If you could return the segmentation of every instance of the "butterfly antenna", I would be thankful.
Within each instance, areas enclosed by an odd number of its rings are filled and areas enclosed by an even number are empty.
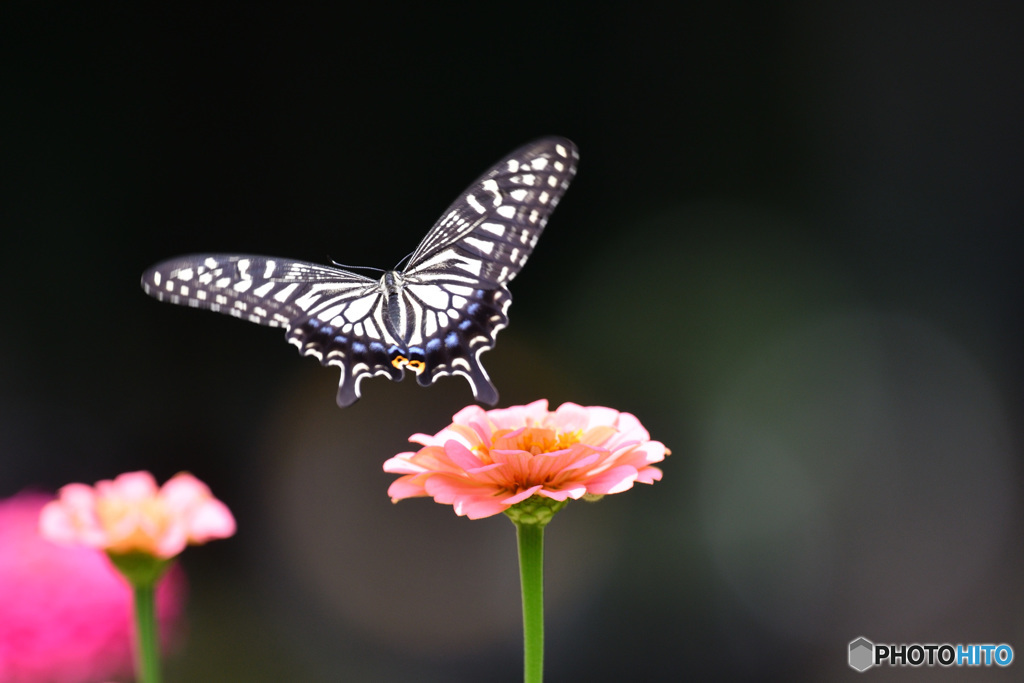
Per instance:
[[[401,270],[404,266],[410,257],[412,256],[413,252],[410,252],[404,256],[395,266],[395,270]]]
[[[343,268],[350,270],[357,270],[370,271],[384,274],[385,270],[379,268],[367,266],[356,266],[340,263],[332,259],[330,259],[331,264],[338,267]]]

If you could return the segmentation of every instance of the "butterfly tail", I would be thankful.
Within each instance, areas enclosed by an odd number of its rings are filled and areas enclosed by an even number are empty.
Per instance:
[[[349,371],[344,363],[323,363],[336,365],[341,369],[341,375],[336,400],[339,407],[344,408],[353,404],[361,397],[360,384],[363,378],[374,376],[385,376],[394,381],[402,381],[405,371],[392,365],[381,362],[379,358],[373,358],[374,364],[370,365],[371,356],[365,355],[357,358],[353,366],[360,371],[356,372]]]
[[[344,408],[349,406],[359,400],[360,396],[358,385],[359,379],[353,380],[351,375],[342,370],[342,378],[339,384],[336,400],[339,407]]]
[[[481,366],[476,367],[477,372],[473,376],[467,375],[466,376],[472,386],[474,397],[477,402],[492,406],[496,405],[499,399],[499,395],[494,385]]]

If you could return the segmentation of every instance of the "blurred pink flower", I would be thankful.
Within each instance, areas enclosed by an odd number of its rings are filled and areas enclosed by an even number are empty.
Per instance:
[[[43,539],[38,532],[40,511],[52,495],[23,493],[0,502],[0,680],[4,683],[86,683],[129,675],[132,669],[132,590],[101,551],[92,548],[59,546]],[[179,568],[172,568],[157,588],[157,608],[162,631],[166,636],[181,618],[185,591],[184,575]]]
[[[149,472],[133,472],[120,475],[113,480],[102,480],[93,487],[82,484],[70,484],[59,489],[59,499],[47,504],[41,513],[39,527],[44,537],[59,543],[76,543],[118,554],[140,552],[164,559],[175,557],[189,544],[201,544],[214,539],[230,537],[235,531],[235,520],[227,507],[213,496],[207,486],[190,474],[179,473],[159,488]]]
[[[662,471],[652,465],[669,453],[662,443],[650,440],[648,433],[633,415],[602,407],[585,407],[566,402],[553,412],[548,411],[548,402],[544,398],[527,405],[487,411],[474,404],[454,415],[453,424],[435,435],[414,434],[409,441],[425,446],[416,452],[400,453],[383,464],[386,472],[406,475],[393,482],[387,491],[393,502],[410,497],[429,496],[439,503],[453,505],[456,513],[474,519],[492,516],[535,495],[558,501],[621,492],[633,487],[634,482],[649,483],[662,479]]]

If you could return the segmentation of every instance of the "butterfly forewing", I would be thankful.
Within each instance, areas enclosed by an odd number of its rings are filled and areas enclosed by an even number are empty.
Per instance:
[[[472,278],[479,283],[489,285],[506,284],[514,278],[529,257],[551,213],[557,205],[575,174],[578,155],[575,145],[564,138],[545,138],[522,147],[504,158],[467,188],[432,227],[411,257],[405,271],[407,275],[420,274],[430,271]]]
[[[248,255],[200,254],[164,261],[143,274],[142,285],[146,293],[162,301],[225,313],[267,326],[289,327],[306,313],[312,293],[331,294],[331,300],[343,301],[362,296],[377,286],[375,281],[344,270],[294,260]]]
[[[337,402],[344,407],[358,400],[361,379],[382,374],[399,381],[407,368],[415,371],[424,387],[443,375],[461,375],[469,381],[477,401],[494,404],[499,396],[480,361],[480,355],[494,346],[497,333],[508,324],[507,310],[512,298],[505,287],[524,265],[549,217],[575,173],[578,156],[574,144],[562,138],[546,138],[520,148],[491,168],[463,193],[428,232],[403,271],[387,273],[378,281],[338,268],[273,257],[221,254],[187,255],[158,264],[142,275],[145,292],[160,300],[225,313],[263,325],[285,327],[288,339],[304,354],[341,369]]]

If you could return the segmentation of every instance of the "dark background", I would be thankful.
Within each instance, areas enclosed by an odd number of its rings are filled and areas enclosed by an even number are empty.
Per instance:
[[[1010,3],[870,3],[698,3],[658,6],[577,3],[339,7],[328,12],[278,7],[92,9],[6,3],[0,11],[0,216],[4,248],[0,285],[0,496],[148,468],[162,480],[185,468],[209,483],[239,518],[238,536],[185,554],[192,585],[189,633],[167,666],[170,681],[514,681],[521,678],[514,528],[503,517],[472,523],[425,499],[389,504],[382,465],[415,432],[436,432],[472,398],[465,381],[449,378],[428,389],[376,379],[363,382],[363,400],[343,412],[334,405],[336,371],[299,357],[279,332],[150,300],[137,284],[146,266],[180,253],[229,250],[390,268],[408,253],[460,189],[506,152],[542,134],[566,135],[581,147],[580,172],[513,290],[512,323],[484,359],[506,406],[543,397],[629,410],[673,450],[662,482],[593,504],[571,504],[548,529],[547,668],[549,680],[826,680],[857,676],[846,664],[846,643],[861,635],[876,642],[1007,643],[1024,653],[1022,569],[1022,237],[1024,162],[1021,11]],[[954,679],[964,671],[871,671],[876,680]],[[971,680],[1004,680],[1021,669],[1017,661],[1009,671],[971,670]]]

